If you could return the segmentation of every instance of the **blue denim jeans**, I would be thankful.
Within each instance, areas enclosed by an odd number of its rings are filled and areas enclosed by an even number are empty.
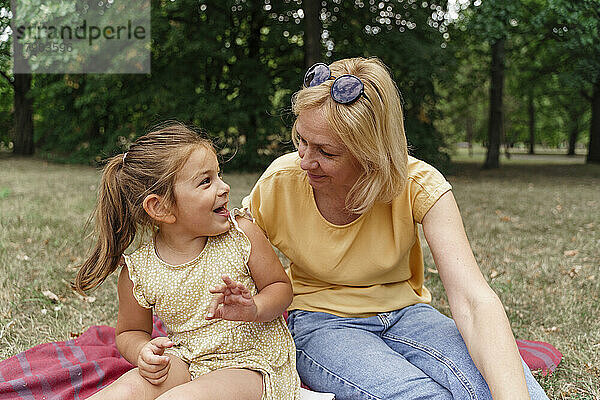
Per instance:
[[[344,318],[326,313],[295,310],[289,313],[288,324],[297,348],[297,368],[302,381],[315,391],[335,393],[337,400],[364,399],[374,400],[443,399],[492,399],[489,388],[474,364],[454,321],[426,304],[416,304],[397,311],[389,312],[366,318]],[[528,388],[532,400],[548,399],[543,390],[532,375],[528,367],[523,363]]]

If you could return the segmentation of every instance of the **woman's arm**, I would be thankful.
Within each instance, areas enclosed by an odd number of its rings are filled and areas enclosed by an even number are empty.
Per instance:
[[[473,254],[465,232],[458,207],[450,190],[436,202],[425,216],[422,223],[425,236],[431,250],[447,295],[453,318],[466,344],[473,361],[487,382],[494,399],[529,399],[522,364],[509,322],[499,298],[489,286],[481,273]]]

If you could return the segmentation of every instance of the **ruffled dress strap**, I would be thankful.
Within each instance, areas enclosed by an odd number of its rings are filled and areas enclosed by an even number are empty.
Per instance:
[[[250,240],[245,233],[240,227],[236,218],[239,216],[244,218],[254,223],[254,219],[249,211],[245,209],[233,208],[230,212],[230,219],[232,226],[230,233],[242,255],[245,267],[246,267],[246,272],[251,275],[248,265],[248,261],[250,256],[251,250],[251,244]]]
[[[237,208],[233,208],[230,212],[230,216],[235,225],[237,226],[237,222],[235,218],[235,217],[240,216],[245,218],[249,220],[255,224],[255,220],[248,208],[241,208],[243,209]]]
[[[147,299],[144,287],[143,276],[148,273],[143,269],[147,266],[145,262],[140,262],[148,252],[148,244],[142,246],[131,254],[129,255],[123,254],[123,261],[122,266],[127,266],[129,277],[133,284],[133,294],[139,305],[145,308],[152,308],[153,304]]]

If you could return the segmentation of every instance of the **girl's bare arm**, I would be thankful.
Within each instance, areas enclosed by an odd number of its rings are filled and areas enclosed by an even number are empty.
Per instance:
[[[293,295],[292,290],[291,283],[279,259],[273,249],[270,243],[260,228],[252,222],[244,218],[238,218],[239,227],[243,230],[250,240],[252,246],[248,264],[252,277],[255,282],[259,293],[253,297],[257,307],[257,317],[256,321],[269,321],[281,315],[291,303]]]

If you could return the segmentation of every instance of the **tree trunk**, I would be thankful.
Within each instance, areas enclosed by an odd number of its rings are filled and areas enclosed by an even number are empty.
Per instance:
[[[14,145],[13,154],[30,156],[34,153],[33,132],[33,101],[29,94],[31,88],[32,74],[14,74],[14,98],[15,120],[13,139]]]
[[[259,168],[261,164],[259,154],[259,149],[264,133],[261,127],[261,119],[258,117],[265,108],[263,92],[264,88],[257,87],[251,83],[243,86],[240,94],[246,99],[245,104],[251,108],[248,112],[247,138],[244,151],[250,155],[247,159],[247,164],[248,168],[253,169]],[[263,25],[262,12],[262,2],[256,0],[247,2],[249,9],[248,56],[248,60],[251,67],[246,71],[248,82],[253,82],[250,76],[258,71],[266,71],[260,60],[261,36],[261,29]]]
[[[304,40],[305,45],[304,50],[304,59],[305,67],[308,68],[321,60],[321,47],[320,43],[321,37],[321,24],[319,16],[320,6],[320,0],[303,0],[304,21],[305,25]]]
[[[595,82],[592,98],[592,112],[590,128],[590,136],[588,148],[587,163],[600,163],[600,78]]]
[[[528,103],[529,125],[529,154],[535,154],[534,148],[535,144],[535,113],[534,98],[533,91],[531,91],[528,96]]]
[[[473,118],[470,112],[467,112],[466,119],[465,117],[466,123],[466,140],[468,144],[468,153],[470,157],[473,157],[473,145],[472,145],[474,133],[474,123]]]
[[[491,77],[490,94],[490,109],[488,133],[488,146],[486,159],[483,167],[487,169],[499,168],[499,163],[500,145],[502,133],[503,115],[503,96],[504,74],[504,49],[505,39],[503,38],[493,43],[491,47],[492,51]]]
[[[576,145],[579,133],[579,120],[577,119],[573,121],[572,122],[572,126],[571,130],[569,134],[569,142],[567,155],[570,156],[574,156],[575,154]]]
[[[14,106],[15,113],[13,139],[14,146],[13,151],[14,154],[27,156],[34,154],[33,131],[33,100],[30,95],[32,77],[28,62],[23,57],[23,47],[21,42],[13,37],[13,48],[14,70],[20,72],[13,74]]]

